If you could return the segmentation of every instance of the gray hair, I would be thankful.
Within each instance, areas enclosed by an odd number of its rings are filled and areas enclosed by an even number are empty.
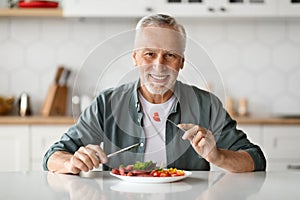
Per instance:
[[[152,14],[154,15],[149,15],[144,17],[138,22],[136,26],[136,30],[140,29],[144,27],[152,26],[156,26],[161,27],[168,26],[181,33],[185,40],[186,40],[186,32],[184,27],[175,20],[175,18],[165,14]]]

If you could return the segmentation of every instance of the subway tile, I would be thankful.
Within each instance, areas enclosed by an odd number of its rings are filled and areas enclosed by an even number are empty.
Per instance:
[[[291,108],[286,108],[283,104],[291,104],[297,111],[300,95],[299,86],[300,74],[299,70],[300,66],[300,24],[298,20],[289,19],[285,20],[267,19],[256,20],[248,19],[244,21],[234,19],[218,20],[194,20],[180,19],[185,26],[190,40],[198,43],[202,46],[186,53],[192,53],[197,64],[206,59],[201,48],[205,49],[216,66],[207,61],[203,62],[206,68],[200,68],[205,76],[200,82],[196,80],[194,74],[185,72],[181,75],[191,82],[204,87],[206,82],[212,83],[216,93],[225,88],[236,100],[248,94],[250,112],[256,115],[262,115],[277,112],[291,112]],[[0,93],[18,95],[23,91],[29,92],[35,105],[34,111],[38,112],[47,92],[48,88],[52,82],[58,65],[64,65],[73,71],[69,81],[71,91],[76,75],[80,70],[81,65],[98,44],[108,39],[112,40],[106,48],[106,52],[111,52],[120,47],[118,42],[113,42],[114,39],[119,39],[124,32],[134,30],[137,19],[88,19],[84,20],[47,18],[43,19],[0,18]],[[113,67],[108,71],[116,76],[125,72],[125,75],[117,79],[117,85],[129,77],[134,77],[134,71],[122,71],[117,70],[118,65],[124,63],[130,67],[130,63],[119,58],[112,63]],[[99,89],[97,85],[89,84],[90,79],[81,82],[88,88],[79,92],[94,91]],[[212,74],[216,75],[216,69],[220,70],[219,74],[225,85],[220,84]],[[107,84],[111,84],[109,77],[102,80]],[[194,64],[193,60],[186,60]],[[187,55],[187,59],[192,58]]]
[[[256,38],[260,41],[266,44],[273,45],[277,45],[275,44],[285,39],[286,37],[286,26],[285,22],[272,20],[263,20],[259,22],[257,22],[256,31]]]
[[[11,88],[15,95],[18,95],[22,93],[22,92],[26,92],[30,95],[35,93],[39,88],[39,77],[35,71],[29,68],[26,68],[22,67],[18,69],[16,69],[10,72],[11,80]],[[31,97],[34,98],[40,98],[37,96],[35,97]]]
[[[5,40],[7,41],[2,42],[0,46],[0,57],[1,67],[7,70],[12,70],[23,65],[24,65],[24,59],[25,57],[24,52],[24,48],[18,43],[14,41],[9,40]]]
[[[225,72],[228,70],[230,70],[239,64],[240,52],[238,48],[234,45],[230,43],[226,42],[220,42],[220,43],[212,47],[211,53],[211,57],[212,61],[216,64],[216,67],[222,72],[220,73]]]
[[[7,40],[9,37],[10,33],[9,26],[10,28],[9,23],[9,21],[8,20],[4,20],[0,18],[0,42]]]
[[[293,97],[292,95],[285,95],[281,96],[281,95],[277,97],[272,101],[272,111],[274,115],[294,114],[297,115],[300,113],[300,104],[299,102],[300,98]]]
[[[250,95],[254,92],[255,88],[255,81],[256,83],[255,75],[251,72],[240,68],[231,73],[229,77],[225,77],[227,78],[227,87],[226,89],[230,90],[229,93],[239,98],[245,97],[248,98],[252,96]]]
[[[86,20],[82,22],[80,21],[78,21],[72,24],[71,38],[76,42],[80,43],[87,46],[94,45],[94,46],[98,44],[104,40],[106,36],[105,35],[105,31],[102,25],[102,23],[97,20]]]
[[[71,24],[72,24],[69,20],[65,19],[64,20],[50,19],[44,19],[41,24],[41,40],[42,40],[50,45],[58,45],[58,44],[68,40],[68,39],[71,35],[72,34],[70,30],[71,28]]]
[[[286,89],[287,86],[286,81],[287,83],[286,77],[280,71],[272,69],[270,69],[258,74],[257,83],[257,87],[256,89],[263,95],[270,98],[276,98],[280,95],[284,94],[287,88]]]
[[[252,71],[259,72],[260,72],[267,69],[270,66],[271,62],[271,50],[267,46],[257,42],[250,44],[245,46],[242,53],[242,62],[243,66]]]
[[[233,42],[238,44],[247,45],[254,41],[255,29],[254,22],[250,20],[246,20],[244,21],[234,21],[226,24],[226,28],[224,32],[225,36],[226,34],[226,39],[228,39],[228,41]]]
[[[290,92],[297,97],[300,98],[299,85],[300,87],[300,64],[295,71],[293,73],[289,74],[288,81],[288,88],[289,92]],[[299,99],[298,104],[300,101]]]
[[[273,56],[272,61],[273,59],[273,65],[279,69],[286,71],[293,71],[296,67],[300,65],[300,50],[299,46],[296,45],[287,41],[273,48]]]
[[[16,40],[26,45],[30,44],[30,43],[40,39],[40,21],[37,19],[25,19],[17,18],[11,20],[11,37]]]
[[[37,41],[39,42],[33,43],[27,48],[26,51],[26,62],[29,67],[39,71],[43,71],[48,68],[54,67],[55,65],[55,53],[53,47],[42,42]]]
[[[9,72],[3,69],[1,69],[1,63],[0,65],[1,72],[0,75],[0,96],[5,95],[3,96],[11,95],[10,92],[10,85],[9,76]]]
[[[287,32],[288,38],[292,40],[292,41],[297,43],[300,44],[300,21],[298,20],[294,20],[296,21],[292,21],[288,22]]]

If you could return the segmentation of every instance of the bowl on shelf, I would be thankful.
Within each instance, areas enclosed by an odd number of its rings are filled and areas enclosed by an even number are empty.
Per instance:
[[[0,96],[0,115],[5,115],[11,112],[12,108],[13,108],[14,98],[12,97],[6,97]]]

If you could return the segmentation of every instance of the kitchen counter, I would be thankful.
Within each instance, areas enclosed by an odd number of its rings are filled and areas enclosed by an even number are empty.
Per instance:
[[[250,124],[257,125],[300,125],[300,118],[296,117],[292,118],[294,117],[257,117],[252,116],[250,117],[233,117],[238,123],[239,124],[252,125]]]
[[[0,182],[1,186],[0,193],[0,199],[42,199],[46,200],[67,199],[87,199],[91,200],[98,199],[176,199],[180,200],[185,199],[204,199],[208,200],[213,199],[231,200],[250,199],[288,199],[290,200],[299,199],[300,193],[299,187],[300,183],[300,171],[291,171],[279,172],[230,173],[221,171],[212,171],[208,172],[200,171],[193,171],[191,176],[179,182],[158,184],[142,184],[126,182],[111,176],[108,172],[92,171],[88,173],[84,173],[79,176],[75,175],[69,175],[57,174],[49,172],[6,172],[0,173]]]
[[[17,125],[24,124],[64,124],[71,125],[75,123],[75,120],[70,116],[55,116],[51,117],[33,116],[29,117],[9,116],[0,116],[0,124],[13,124]],[[249,117],[233,117],[238,123],[239,124],[257,125],[261,124],[262,125],[266,124],[277,125],[300,125],[300,118],[291,118],[269,117],[256,117],[253,116]]]

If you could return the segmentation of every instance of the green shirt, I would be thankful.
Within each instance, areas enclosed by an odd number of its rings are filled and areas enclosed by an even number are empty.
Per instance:
[[[147,144],[143,127],[143,116],[138,96],[139,81],[122,85],[117,88],[107,90],[102,92],[95,98],[93,102],[81,115],[76,124],[71,127],[67,132],[62,135],[61,139],[51,146],[44,156],[43,165],[44,169],[47,170],[47,162],[49,157],[56,151],[66,151],[73,153],[83,146],[90,144],[97,144],[104,143],[104,151],[108,154],[123,148],[139,142]],[[187,85],[177,80],[174,93],[176,98],[176,102],[168,118],[175,123],[193,123],[212,131],[218,148],[226,149],[235,151],[244,150],[248,152],[252,157],[254,161],[256,171],[265,170],[266,166],[266,160],[259,146],[251,143],[244,132],[236,128],[236,121],[232,120],[223,107],[219,99],[214,95],[210,93],[193,86]],[[181,139],[183,132],[167,121],[166,124],[165,142],[166,146],[168,167],[174,167],[186,170],[210,170],[210,166],[208,162],[196,153],[189,141]],[[126,165],[135,163],[137,161],[143,161],[145,148],[145,144],[110,158],[108,162],[102,167],[106,170],[117,167],[121,164]]]

